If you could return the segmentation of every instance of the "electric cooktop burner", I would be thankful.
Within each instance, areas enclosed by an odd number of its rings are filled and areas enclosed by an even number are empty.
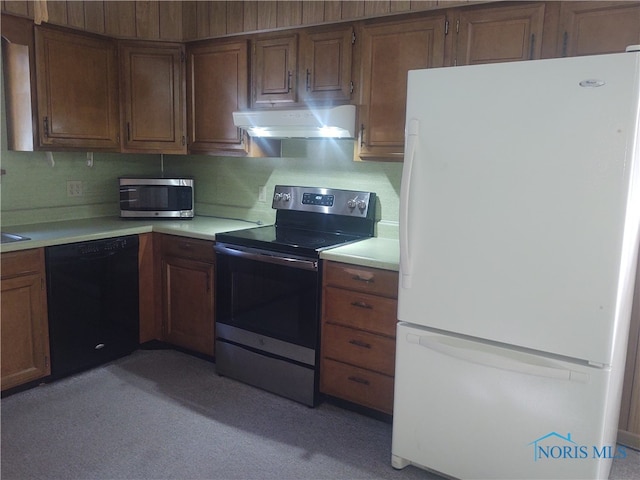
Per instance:
[[[362,236],[325,232],[309,231],[271,225],[224,233],[216,235],[216,242],[240,245],[254,248],[278,251],[289,253],[310,254],[338,245],[359,240],[363,238]]]
[[[373,236],[375,219],[375,193],[308,187],[276,186],[272,203],[272,208],[276,209],[276,224],[216,234],[216,242],[272,251],[316,257],[321,250]]]

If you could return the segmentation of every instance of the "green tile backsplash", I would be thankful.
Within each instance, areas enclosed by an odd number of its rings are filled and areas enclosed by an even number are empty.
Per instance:
[[[266,224],[274,222],[275,212],[271,207],[271,195],[276,184],[313,186],[372,191],[378,195],[378,211],[377,236],[396,238],[397,234],[400,183],[403,164],[390,162],[365,162],[353,161],[354,142],[347,140],[287,140],[283,142],[282,158],[225,158],[205,156],[165,157],[165,171],[167,175],[186,175],[195,177],[196,214],[200,214],[242,219]],[[266,187],[267,202],[258,202],[258,190],[261,185]]]

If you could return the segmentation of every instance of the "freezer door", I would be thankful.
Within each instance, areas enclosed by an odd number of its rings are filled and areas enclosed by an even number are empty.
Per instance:
[[[615,331],[625,332],[629,321],[640,218],[640,150],[638,143],[638,53],[422,70],[408,73],[407,141],[401,192],[399,320],[604,364],[611,364]]]
[[[396,469],[411,464],[462,479],[553,479],[608,478],[612,457],[626,453],[615,446],[615,430],[603,435],[605,420],[601,412],[606,411],[608,371],[540,357],[430,332],[401,323],[398,327],[392,448],[392,464]]]

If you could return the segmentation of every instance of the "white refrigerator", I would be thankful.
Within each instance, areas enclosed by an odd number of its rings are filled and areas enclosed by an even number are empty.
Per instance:
[[[392,450],[392,465],[399,469],[411,464],[459,479],[557,479],[608,478],[613,457],[624,461],[627,451],[615,443],[638,250],[640,215],[640,165],[639,124],[640,52],[411,71],[408,76],[407,126],[400,209],[400,276]]]

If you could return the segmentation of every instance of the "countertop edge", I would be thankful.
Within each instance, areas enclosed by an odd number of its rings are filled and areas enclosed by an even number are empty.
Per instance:
[[[212,217],[197,217],[191,220],[165,221],[120,219],[120,217],[100,217],[96,218],[44,223],[39,224],[1,227],[3,231],[21,235],[31,238],[28,240],[0,244],[0,253],[6,253],[78,242],[98,240],[129,235],[137,235],[151,232],[214,241],[217,233],[254,227],[255,223],[245,221]],[[394,271],[398,271],[398,241],[393,239],[375,237],[354,243],[325,250],[320,253],[320,259]]]

